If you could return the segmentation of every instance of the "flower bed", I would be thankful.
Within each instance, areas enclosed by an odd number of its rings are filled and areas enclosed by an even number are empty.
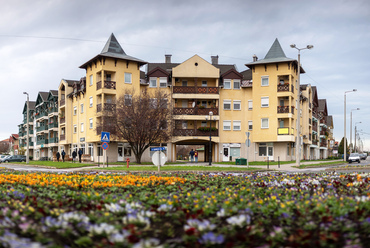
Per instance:
[[[248,174],[194,174],[188,173],[157,176],[136,174],[59,174],[14,172],[0,171],[0,247],[21,247],[22,244],[34,247],[367,247],[370,241],[370,174],[341,174],[334,173],[312,174],[264,174],[260,173]]]

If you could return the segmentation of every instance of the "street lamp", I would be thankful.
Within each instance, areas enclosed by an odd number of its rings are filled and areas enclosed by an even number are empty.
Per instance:
[[[354,150],[356,153],[356,146],[357,132],[357,126],[356,125],[361,123],[363,122],[356,122],[355,125],[355,141]]]
[[[211,110],[209,113],[210,127],[209,140],[210,138],[209,145],[209,164],[211,167],[212,163],[212,147],[211,134],[212,126],[211,128],[212,120],[213,113]],[[206,120],[208,120],[208,117],[206,117]]]
[[[26,92],[24,92],[22,93],[27,95],[27,122],[26,129],[27,127],[27,146],[26,150],[27,148],[26,155],[26,163],[29,164],[29,94]]]
[[[295,44],[291,44],[290,47],[298,50],[298,88],[297,92],[298,94],[297,113],[297,130],[296,155],[296,163],[299,168],[300,164],[300,152],[301,148],[300,139],[300,93],[301,95],[300,88],[300,51],[303,50],[307,49],[311,49],[315,46],[311,45],[307,45],[306,47],[302,48],[297,48]]]
[[[357,109],[351,109],[350,120],[350,153],[352,153],[352,145],[353,147],[352,138],[352,111],[356,110],[360,110],[360,108],[355,108]]]
[[[346,151],[347,153],[346,148],[346,93],[356,92],[357,90],[358,89],[354,89],[351,91],[345,91],[344,94],[344,149],[343,160],[346,161]]]

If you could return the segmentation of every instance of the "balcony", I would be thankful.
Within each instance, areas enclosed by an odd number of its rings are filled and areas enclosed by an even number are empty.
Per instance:
[[[64,124],[65,122],[65,117],[61,117],[60,120],[60,124]]]
[[[279,127],[281,128],[277,128],[277,134],[280,135],[294,135],[294,128],[290,128],[290,133],[289,131],[289,127]]]
[[[206,131],[206,132],[195,129],[174,129],[173,134],[173,136],[209,136],[210,134],[210,132]],[[211,131],[211,136],[218,136],[218,130],[214,131]]]
[[[59,105],[60,107],[65,105],[65,99],[61,99],[63,100],[60,100]]]
[[[218,108],[174,108],[173,110],[173,114],[176,115],[206,115],[208,116],[210,111],[214,112],[213,113],[213,115],[218,115]]]
[[[318,143],[319,142],[315,139],[312,140],[312,145],[317,145]]]
[[[39,140],[37,141],[37,145],[41,145],[48,144],[48,139],[43,139],[45,140]]]
[[[324,140],[320,142],[320,147],[327,147],[327,142],[328,141]]]
[[[48,130],[48,125],[44,125],[46,126],[41,126],[36,128],[36,132],[40,132],[43,131]]]
[[[284,84],[282,85],[277,85],[277,92],[287,92],[292,91],[290,92],[294,93],[294,86],[289,84]],[[290,87],[290,91],[289,89]]]
[[[58,138],[56,137],[52,137],[54,138],[49,138],[48,141],[49,144],[54,143],[58,143]]]
[[[56,128],[58,128],[58,123],[56,122],[52,123],[49,123],[48,126],[49,129]]]
[[[104,83],[103,88],[106,89],[114,89],[115,91],[116,87],[116,82],[114,81],[104,81]],[[102,89],[102,81],[100,81],[96,83],[96,88],[97,86],[96,90]]]
[[[104,103],[104,108],[103,110],[106,111],[115,111],[116,107],[116,104],[108,103]],[[101,112],[102,110],[102,106],[101,102],[100,104],[97,104],[97,112]]]
[[[292,106],[288,107],[290,106],[277,106],[277,111],[278,115],[280,113],[290,113],[294,114],[294,107]],[[291,110],[291,112],[289,112],[289,107]]]
[[[64,140],[62,141],[64,141],[65,139],[65,135],[60,135],[60,141]]]
[[[41,119],[39,118],[43,117],[48,115],[44,112],[40,112],[42,113],[36,113],[36,119]]]
[[[173,86],[173,94],[219,94],[219,88],[217,87],[202,87],[184,86]]]

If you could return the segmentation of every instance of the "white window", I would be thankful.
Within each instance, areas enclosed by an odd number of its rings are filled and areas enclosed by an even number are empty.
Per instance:
[[[262,129],[266,129],[269,128],[269,119],[267,118],[262,118],[261,121],[261,127]]]
[[[253,130],[253,121],[248,121],[248,130]]]
[[[89,128],[92,129],[93,129],[93,118],[90,118],[89,121]]]
[[[268,86],[269,84],[269,77],[267,76],[262,76],[261,79],[261,86]]]
[[[160,87],[163,88],[167,87],[167,77],[161,77],[160,80]]]
[[[223,130],[231,130],[231,121],[223,121]]]
[[[94,85],[93,84],[93,75],[90,75],[90,86]]]
[[[231,100],[224,100],[223,107],[224,105],[224,110],[231,110]]]
[[[207,121],[202,121],[201,123],[201,127],[207,127]]]
[[[84,104],[81,104],[81,113],[85,112],[84,111]]]
[[[241,101],[239,100],[234,100],[233,103],[233,110],[241,110]]]
[[[125,94],[124,99],[125,106],[131,106],[132,102],[132,95]]]
[[[81,133],[84,132],[84,123],[81,123]]]
[[[150,78],[149,87],[153,88],[157,87],[157,78],[153,77]]]
[[[269,97],[261,97],[261,107],[269,107]]]
[[[124,75],[125,83],[131,84],[132,82],[132,74],[130,73],[126,73],[125,71]]]
[[[231,89],[231,80],[229,79],[226,80],[225,78],[224,83],[224,89]]]
[[[207,82],[208,81],[204,80],[202,82],[202,87],[207,87]]]
[[[233,130],[236,131],[240,131],[241,129],[241,121],[233,121]]]
[[[74,106],[73,115],[77,115],[77,106]]]
[[[252,110],[253,108],[253,101],[252,100],[248,100],[248,110]]]
[[[240,80],[238,80],[234,79],[234,87],[232,88],[236,89],[240,89]]]
[[[182,86],[188,86],[188,84],[187,80],[183,80],[182,82]]]
[[[93,97],[89,97],[89,106],[90,108],[93,107]]]
[[[74,125],[73,130],[74,133],[77,133],[77,125]]]

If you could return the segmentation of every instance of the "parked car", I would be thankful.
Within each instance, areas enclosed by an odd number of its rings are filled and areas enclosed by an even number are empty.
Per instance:
[[[4,161],[3,160],[9,157],[11,157],[11,155],[1,155],[0,159],[0,163]]]
[[[2,162],[6,162],[4,163],[11,162],[26,162],[26,156],[22,155],[12,155],[14,156],[10,156],[3,159]]]
[[[360,159],[365,160],[366,160],[367,156],[367,154],[363,153],[361,154],[360,155]]]
[[[351,153],[349,157],[348,156],[348,161],[349,163],[356,162],[360,163],[360,155],[357,153]]]

